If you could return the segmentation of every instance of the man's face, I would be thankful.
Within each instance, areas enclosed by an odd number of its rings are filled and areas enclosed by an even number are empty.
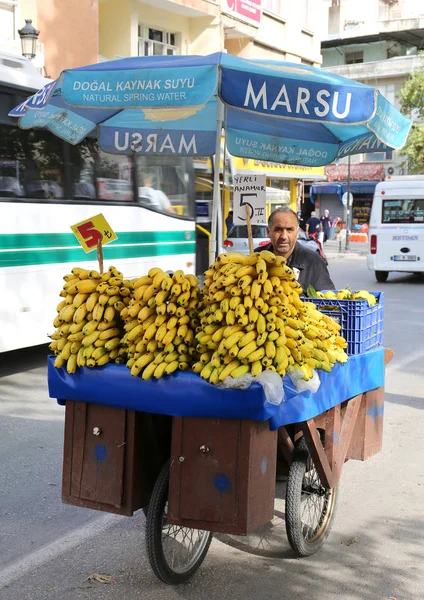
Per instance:
[[[295,215],[291,213],[276,213],[273,218],[273,222],[270,228],[267,228],[267,233],[270,238],[275,254],[287,258],[292,254],[298,235],[298,227]]]
[[[324,216],[327,217],[329,216],[329,211],[327,210],[324,211]]]

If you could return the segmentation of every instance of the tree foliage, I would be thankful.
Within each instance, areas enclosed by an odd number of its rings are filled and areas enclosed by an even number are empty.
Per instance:
[[[424,124],[418,121],[424,121],[424,57],[422,54],[420,69],[410,75],[409,79],[405,82],[399,93],[401,111],[406,115],[412,118],[416,121],[412,126],[409,136],[405,145],[399,154],[407,158],[408,172],[412,174],[424,173]]]

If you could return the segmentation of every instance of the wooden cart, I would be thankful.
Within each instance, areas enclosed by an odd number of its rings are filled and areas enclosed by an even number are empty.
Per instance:
[[[66,401],[63,489],[62,499],[66,503],[128,515],[143,507],[147,516],[146,535],[148,556],[153,570],[159,579],[169,584],[178,584],[189,580],[205,559],[214,532],[244,535],[273,520],[277,462],[279,473],[287,474],[285,516],[286,530],[290,545],[297,556],[307,556],[317,551],[323,544],[332,527],[338,496],[338,486],[344,462],[349,459],[366,460],[381,450],[383,427],[384,387],[380,387],[346,400],[311,419],[270,430],[268,423],[243,419],[217,419],[155,415],[79,401]],[[385,350],[385,364],[391,360],[393,352]],[[108,469],[100,468],[106,460]]]

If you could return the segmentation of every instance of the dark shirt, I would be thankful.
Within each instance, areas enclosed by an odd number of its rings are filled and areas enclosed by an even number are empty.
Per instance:
[[[313,233],[317,233],[315,232],[319,231],[320,221],[317,217],[310,217],[306,224],[307,226],[308,224],[309,228],[308,233],[312,234]]]
[[[322,227],[324,232],[328,235],[330,227],[330,223],[331,219],[328,217],[323,216],[321,217],[321,221]]]
[[[327,268],[320,255],[316,252],[304,247],[297,242],[293,252],[287,261],[287,264],[291,269],[295,268],[300,272],[297,279],[305,294],[310,283],[317,291],[326,290],[332,290],[336,289],[334,284],[331,279]],[[255,251],[268,250],[273,252],[272,243],[267,246],[258,247]]]

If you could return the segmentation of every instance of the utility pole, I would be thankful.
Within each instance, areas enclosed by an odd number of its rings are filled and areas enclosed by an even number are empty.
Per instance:
[[[350,172],[351,158],[349,154],[348,159],[348,168],[347,185],[347,189],[346,194],[347,192],[346,206],[344,207],[344,211],[346,227],[345,250],[348,251],[349,249],[349,244],[350,222],[350,215],[351,211],[350,200],[350,177],[351,173]]]

